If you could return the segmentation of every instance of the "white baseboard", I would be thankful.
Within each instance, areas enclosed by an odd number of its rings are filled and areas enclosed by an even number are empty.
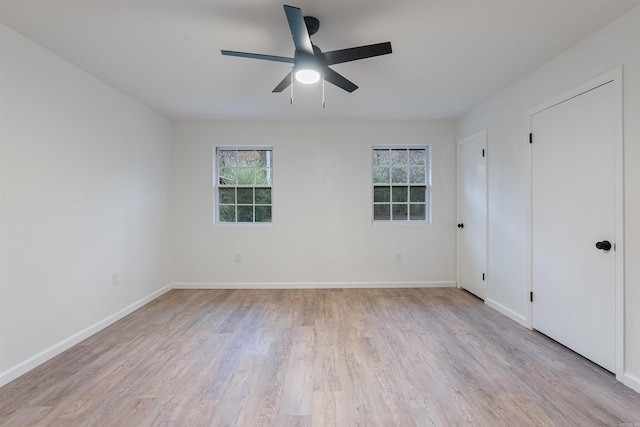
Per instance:
[[[509,309],[503,305],[491,299],[487,298],[484,302],[490,307],[520,324],[523,326],[528,328],[527,323],[527,319],[523,316]]]
[[[0,387],[10,382],[75,345],[94,334],[119,320],[168,291],[173,287],[169,284],[100,321],[70,336],[39,353],[20,363],[0,373]]]
[[[639,393],[640,393],[640,377],[634,375],[629,373],[625,373],[623,376],[623,384]]]
[[[173,289],[325,289],[348,288],[418,288],[441,287],[456,287],[456,281],[425,281],[423,282],[279,282],[248,282],[244,283],[238,282],[173,282]]]

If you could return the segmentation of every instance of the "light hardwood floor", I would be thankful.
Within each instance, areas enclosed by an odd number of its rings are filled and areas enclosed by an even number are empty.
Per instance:
[[[472,426],[595,426],[640,425],[640,395],[615,380],[614,376],[540,334],[524,328],[496,312],[465,291],[451,288],[441,289],[249,290],[174,290],[6,386],[0,388],[0,426],[149,426],[153,425],[200,426]]]

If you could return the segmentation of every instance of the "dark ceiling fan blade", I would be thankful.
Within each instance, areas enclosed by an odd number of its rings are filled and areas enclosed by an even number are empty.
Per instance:
[[[223,50],[221,50],[222,55],[241,57],[256,59],[274,61],[280,62],[293,63],[295,59],[291,58],[278,56],[251,53]]]
[[[273,93],[277,93],[281,92],[291,84],[291,72],[287,74],[287,75],[272,91]]]
[[[292,35],[296,51],[307,53],[313,56],[313,48],[301,9],[293,6],[283,5]]]
[[[374,44],[344,49],[327,52],[323,52],[327,65],[332,65],[357,60],[383,55],[392,53],[391,43],[387,42]]]
[[[328,67],[324,67],[323,70],[325,80],[333,84],[350,93],[356,90],[359,87],[338,73]]]

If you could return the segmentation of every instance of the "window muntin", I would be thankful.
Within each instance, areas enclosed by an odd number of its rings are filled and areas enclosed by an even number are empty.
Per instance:
[[[217,223],[272,223],[272,148],[241,148],[217,147],[216,152]]]
[[[430,199],[430,146],[409,146],[405,147],[393,146],[384,146],[382,147],[373,147],[373,159],[372,163],[373,177],[373,222],[412,221],[430,222],[430,217],[429,203]]]

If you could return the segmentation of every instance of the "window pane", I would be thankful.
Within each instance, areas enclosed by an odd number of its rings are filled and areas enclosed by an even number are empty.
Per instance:
[[[390,205],[388,204],[378,204],[374,205],[374,220],[381,220],[386,221],[390,220]]]
[[[253,206],[239,206],[237,207],[238,215],[238,222],[253,222]]]
[[[392,220],[407,220],[408,216],[407,208],[407,204],[393,204],[393,211],[392,209],[393,215]]]
[[[255,167],[259,158],[258,152],[254,150],[238,150],[238,166],[243,167]]]
[[[409,164],[412,165],[425,165],[426,163],[426,150],[422,149],[418,149],[420,150],[409,150]]]
[[[256,188],[255,191],[255,203],[258,204],[271,204],[271,189],[269,188]],[[256,214],[257,216],[257,211]]]
[[[237,203],[240,204],[252,204],[254,203],[253,194],[253,188],[238,188],[237,191]]]
[[[271,156],[267,156],[267,151],[263,150],[259,150],[261,151],[258,151],[258,158],[256,162],[256,167],[261,168],[266,168],[271,166],[270,164]]]
[[[256,206],[255,209],[255,222],[270,222],[272,221],[271,216],[271,206]]]
[[[236,207],[234,206],[230,206],[226,205],[224,206],[220,206],[220,217],[219,221],[222,222],[235,222],[236,220]]]
[[[256,170],[256,185],[266,185],[270,184],[270,181],[268,173],[271,171],[265,168],[261,168]]]
[[[376,166],[382,166],[389,165],[390,163],[390,150],[379,150],[375,149],[377,150],[373,150],[373,165]]]
[[[375,167],[374,168],[374,183],[389,183],[389,168],[387,167],[381,166],[377,166]]]
[[[392,151],[392,155],[391,160],[393,165],[407,165],[408,160],[407,151],[408,150],[404,149],[399,150],[395,149],[393,150]]]
[[[410,190],[410,201],[413,202],[420,202],[424,203],[426,200],[426,187],[425,187],[419,186],[421,187],[411,187]]]
[[[374,187],[374,202],[378,203],[379,202],[390,202],[390,187]]]
[[[410,220],[425,220],[426,218],[426,212],[425,205],[423,204],[411,204],[410,207]]]
[[[425,173],[425,168],[423,167],[410,167],[409,170],[409,182],[412,183],[425,183],[426,174]]]
[[[255,169],[251,168],[239,168],[238,171],[238,185],[254,185],[255,181]]]
[[[393,167],[391,172],[391,182],[394,183],[407,183],[407,169],[404,167]]]
[[[218,157],[219,161],[218,163],[221,168],[230,168],[234,169],[237,164],[237,158],[235,150],[218,150]]]
[[[407,202],[408,200],[408,188],[406,187],[393,187],[392,189],[392,193],[393,199],[391,200],[395,203],[402,202]]]
[[[220,182],[219,180],[220,185],[235,185],[236,183],[236,170],[231,168],[221,168],[220,171]]]
[[[220,188],[219,191],[219,203],[222,204],[235,204],[235,188]]]

